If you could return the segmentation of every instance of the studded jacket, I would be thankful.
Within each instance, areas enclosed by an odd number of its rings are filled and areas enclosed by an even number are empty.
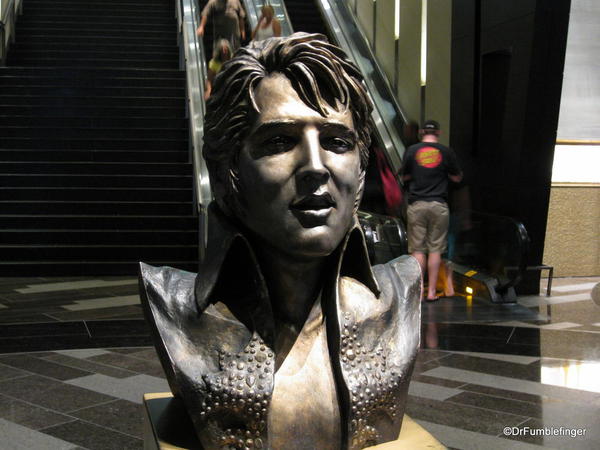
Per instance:
[[[212,214],[209,225],[212,235],[198,275],[168,267],[157,268],[141,263],[140,286],[142,302],[164,370],[173,394],[183,399],[204,449],[241,448],[271,448],[267,415],[278,413],[269,409],[274,386],[274,321],[267,290],[250,243],[241,232],[219,214]],[[398,437],[404,411],[409,381],[419,344],[421,275],[418,263],[409,256],[401,257],[383,265],[370,267],[363,236],[359,226],[355,224],[333,256],[335,262],[322,290],[322,303],[327,329],[327,346],[333,369],[341,420],[341,442],[331,448],[358,449],[393,440]]]

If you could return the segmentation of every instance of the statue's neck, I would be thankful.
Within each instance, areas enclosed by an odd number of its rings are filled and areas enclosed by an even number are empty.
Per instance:
[[[275,343],[275,350],[278,356],[284,356],[290,349],[306,322],[313,306],[318,298],[322,289],[323,275],[326,257],[307,260],[299,260],[266,247],[262,247],[258,255],[260,266],[268,288],[274,317],[276,334]]]
[[[313,305],[321,290],[322,276],[325,258],[319,258],[300,261],[283,254],[272,252],[268,249],[262,249],[259,256],[260,265],[268,288],[274,315],[276,320],[298,328],[298,333],[304,324]]]

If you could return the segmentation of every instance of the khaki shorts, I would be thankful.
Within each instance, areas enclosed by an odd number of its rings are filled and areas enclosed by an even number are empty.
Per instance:
[[[446,244],[449,221],[449,210],[447,204],[435,201],[431,202],[423,201],[416,201],[408,206],[407,214],[408,218],[408,230],[409,252],[430,253],[443,253],[446,249]]]

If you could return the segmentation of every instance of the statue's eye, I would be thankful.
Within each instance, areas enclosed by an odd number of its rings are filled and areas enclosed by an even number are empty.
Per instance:
[[[266,152],[270,154],[282,153],[291,150],[296,144],[296,140],[292,137],[284,135],[278,135],[270,138],[263,142],[264,147]]]
[[[324,149],[338,153],[344,153],[353,150],[355,146],[355,144],[353,140],[349,138],[344,138],[336,136],[330,136],[321,138],[321,145]]]

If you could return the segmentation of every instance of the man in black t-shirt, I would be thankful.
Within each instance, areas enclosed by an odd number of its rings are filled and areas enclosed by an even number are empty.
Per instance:
[[[420,143],[411,146],[406,150],[402,171],[402,180],[408,183],[408,227],[409,251],[419,262],[424,273],[428,271],[428,284],[427,301],[437,301],[436,291],[437,279],[441,261],[441,255],[446,249],[446,242],[449,220],[449,212],[447,203],[448,187],[448,180],[455,182],[460,182],[462,175],[454,151],[450,148],[438,143],[440,132],[439,123],[433,120],[427,120],[420,131],[422,136]]]

